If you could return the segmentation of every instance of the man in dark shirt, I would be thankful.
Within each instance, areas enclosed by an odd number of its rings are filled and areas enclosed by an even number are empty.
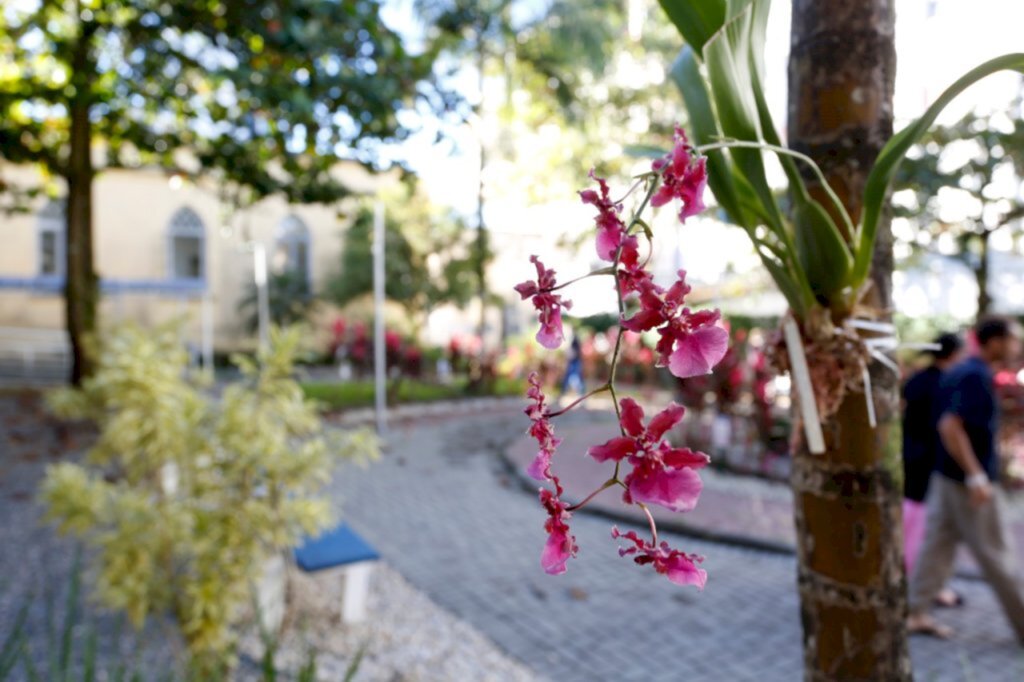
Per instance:
[[[959,361],[962,342],[956,334],[949,333],[941,335],[935,339],[936,350],[929,351],[933,359],[932,363],[912,376],[906,383],[903,390],[904,408],[902,425],[905,498],[917,502],[924,502],[927,493],[928,482],[936,463],[939,440],[937,425],[940,415],[938,405],[940,393],[940,383],[943,373]]]
[[[937,428],[939,416],[940,381],[944,373],[960,360],[962,345],[959,335],[947,333],[935,338],[935,348],[927,352],[934,358],[929,365],[912,376],[906,383],[903,390],[903,418],[902,422],[904,481],[903,523],[904,537],[904,554],[908,575],[912,572],[924,537],[926,518],[925,500],[931,475],[936,465],[939,438]],[[938,604],[945,606],[956,606],[960,600],[956,593],[946,588],[937,596]]]
[[[931,603],[950,575],[959,542],[967,545],[997,596],[1019,640],[1024,644],[1024,597],[1017,579],[1014,553],[999,495],[992,483],[998,480],[999,460],[995,445],[998,422],[998,407],[993,385],[992,368],[1009,363],[1020,351],[1020,341],[1014,326],[1004,319],[995,318],[981,321],[975,329],[979,353],[949,371],[940,382],[940,418],[938,422],[939,443],[936,473],[931,479],[925,540],[911,578],[909,631],[947,637],[953,632],[938,623],[928,614]]]

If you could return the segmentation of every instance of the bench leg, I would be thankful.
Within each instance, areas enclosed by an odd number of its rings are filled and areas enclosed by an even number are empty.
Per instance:
[[[368,561],[364,561],[346,567],[343,574],[342,622],[347,623],[355,623],[362,622],[366,615],[366,605],[369,589],[369,584],[375,563]]]
[[[279,555],[274,555],[265,562],[262,573],[256,585],[256,606],[261,629],[265,632],[276,636],[280,629],[283,622],[285,612],[286,586],[286,569],[284,559]]]

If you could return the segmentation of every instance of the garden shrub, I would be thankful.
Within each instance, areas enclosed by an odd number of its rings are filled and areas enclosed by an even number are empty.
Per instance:
[[[49,518],[58,522],[61,530],[81,537],[94,548],[95,594],[104,605],[125,612],[137,627],[151,614],[172,614],[194,658],[221,662],[228,661],[234,640],[232,631],[250,600],[252,587],[269,555],[295,546],[304,535],[316,533],[332,523],[335,511],[320,490],[328,480],[339,456],[372,457],[376,451],[375,437],[363,431],[327,436],[315,410],[291,375],[300,337],[296,330],[274,331],[270,347],[253,358],[234,357],[243,379],[225,388],[219,398],[188,375],[188,357],[174,328],[146,330],[126,325],[115,330],[97,350],[98,372],[79,390],[63,389],[50,396],[50,405],[60,416],[93,419],[99,428],[99,437],[83,464],[64,463],[49,467],[41,489]]]

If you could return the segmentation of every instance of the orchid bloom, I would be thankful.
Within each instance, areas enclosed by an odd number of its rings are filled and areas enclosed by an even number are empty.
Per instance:
[[[705,466],[710,461],[707,455],[684,448],[675,448],[663,440],[664,434],[681,421],[685,410],[682,406],[672,403],[652,419],[646,428],[643,424],[644,412],[638,403],[629,397],[620,401],[621,415],[620,423],[625,435],[611,439],[604,444],[591,447],[587,454],[599,462],[627,460],[633,467],[623,481],[626,487],[623,499],[628,503],[639,502],[657,504],[675,512],[690,511],[695,507],[703,485],[696,470]]]
[[[686,295],[691,291],[685,280],[686,272],[680,269],[677,282],[666,291],[652,282],[642,282],[640,294],[640,311],[622,323],[629,331],[640,332],[658,328],[660,339],[656,346],[659,366],[667,366],[672,374],[679,378],[687,378],[710,373],[714,366],[720,362],[728,348],[728,332],[717,324],[720,317],[719,311],[693,311],[682,306]]]
[[[627,234],[626,226],[619,216],[622,209],[622,204],[613,202],[610,196],[610,189],[605,179],[597,177],[592,169],[589,176],[598,183],[599,192],[592,189],[584,190],[579,193],[583,203],[593,205],[598,208],[596,247],[598,257],[609,262],[614,261],[619,248],[636,250],[638,243],[636,238]]]
[[[651,200],[651,207],[658,207],[678,198],[682,203],[679,214],[680,223],[706,209],[703,198],[707,183],[706,157],[696,155],[695,149],[689,145],[685,132],[676,125],[674,138],[675,142],[673,150],[664,157],[653,162],[652,170],[662,173],[662,184]]]
[[[619,549],[620,556],[634,556],[634,562],[640,565],[651,564],[658,573],[666,575],[671,582],[681,585],[695,585],[702,591],[707,581],[707,572],[696,565],[703,562],[703,556],[689,554],[670,548],[667,542],[662,542],[656,546],[654,543],[641,539],[635,531],[620,532],[616,526],[612,528],[612,538],[624,538],[633,544]]]
[[[537,372],[532,372],[528,380],[529,386],[527,395],[533,402],[524,410],[532,423],[528,433],[538,442],[539,448],[537,455],[528,468],[527,473],[533,478],[540,481],[553,480],[553,476],[550,470],[552,456],[557,448],[561,443],[561,439],[555,437],[553,428],[547,412],[546,399],[541,387]]]
[[[552,293],[557,285],[554,269],[547,269],[535,254],[529,259],[535,265],[538,277],[536,281],[529,280],[519,284],[514,287],[523,300],[531,297],[534,306],[539,312],[540,328],[536,336],[538,343],[549,349],[557,349],[564,340],[561,312],[562,308],[567,310],[571,308],[571,301],[562,299],[560,295]]]
[[[548,574],[557,575],[565,572],[568,559],[576,556],[578,549],[575,536],[571,535],[568,521],[571,517],[571,513],[567,509],[567,505],[561,500],[562,488],[555,477],[556,493],[546,489],[540,489],[540,500],[548,515],[545,525],[545,529],[548,534],[548,538],[541,556],[541,566]]]
[[[551,421],[596,393],[609,390],[614,400],[616,363],[626,352],[668,368],[676,377],[685,378],[708,373],[726,354],[728,334],[719,324],[720,313],[716,310],[693,311],[683,305],[690,290],[682,270],[668,290],[656,284],[647,266],[651,256],[641,257],[639,239],[652,240],[651,229],[639,214],[647,207],[658,207],[679,199],[681,206],[677,216],[681,222],[705,209],[703,198],[707,183],[706,159],[691,146],[681,128],[676,128],[673,150],[653,163],[651,172],[642,174],[621,200],[613,201],[608,181],[589,173],[598,186],[578,192],[583,203],[597,208],[595,246],[599,259],[612,264],[579,278],[608,274],[615,276],[618,308],[624,312],[626,296],[639,295],[639,311],[620,322],[608,381],[559,411],[551,412],[536,372],[529,376],[527,415],[531,422],[528,434],[537,441],[538,451],[526,470],[532,478],[551,485],[538,491],[546,516],[544,526],[548,537],[541,556],[541,565],[548,574],[564,574],[568,560],[579,551],[568,524],[573,513],[609,487],[622,486],[624,503],[640,507],[650,524],[651,540],[643,540],[634,532],[612,531],[613,537],[629,541],[618,553],[640,565],[649,565],[676,584],[704,587],[708,574],[697,566],[704,558],[671,548],[666,542],[659,543],[655,520],[648,506],[656,504],[677,513],[693,510],[703,487],[698,471],[709,463],[708,455],[671,444],[664,437],[683,417],[685,408],[672,402],[645,425],[643,409],[631,398],[620,400],[618,411],[621,435],[588,449],[587,454],[599,462],[616,462],[611,477],[577,504],[569,505],[563,499],[563,485],[552,469],[552,460],[562,440],[556,437]],[[537,256],[530,257],[537,270],[537,281],[526,281],[514,287],[524,300],[529,298],[539,313],[538,343],[554,350],[564,341],[561,313],[572,305],[554,292],[566,285],[557,285],[554,271],[545,267]],[[642,186],[647,194],[629,221],[622,218],[624,200]],[[641,332],[656,331],[659,339],[653,350],[642,347]]]
[[[532,372],[528,380],[529,386],[527,394],[532,402],[525,411],[532,422],[529,432],[538,442],[540,448],[537,455],[527,470],[530,476],[536,479],[553,483],[555,492],[542,488],[539,492],[541,503],[549,515],[544,525],[549,537],[541,557],[541,565],[548,574],[558,574],[566,572],[566,561],[577,553],[575,537],[571,535],[568,524],[571,514],[561,498],[564,491],[558,478],[551,472],[551,460],[561,440],[555,437],[547,410],[546,401],[537,372]]]

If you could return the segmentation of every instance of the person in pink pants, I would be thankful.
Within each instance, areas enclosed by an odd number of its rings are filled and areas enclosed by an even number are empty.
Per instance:
[[[908,379],[903,389],[903,417],[902,421],[904,480],[903,522],[904,538],[904,551],[907,574],[911,574],[925,536],[926,500],[929,481],[936,462],[938,439],[937,422],[939,417],[937,403],[942,373],[961,359],[963,343],[957,334],[947,333],[935,338],[936,349],[927,352],[933,357],[931,363]],[[946,587],[936,598],[940,606],[958,606],[961,602],[961,597]]]

